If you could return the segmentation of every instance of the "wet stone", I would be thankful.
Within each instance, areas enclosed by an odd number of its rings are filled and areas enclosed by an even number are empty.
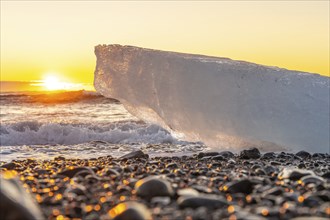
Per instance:
[[[225,161],[226,160],[225,157],[222,156],[222,155],[219,155],[211,157],[212,161],[213,160]]]
[[[9,162],[11,163],[7,163],[1,166],[1,168],[7,168],[5,169],[10,170],[15,169],[16,165],[14,162]]]
[[[219,155],[224,157],[225,158],[233,158],[235,156],[232,152],[228,151],[223,151],[219,153]]]
[[[322,175],[323,178],[330,179],[330,171],[325,173]]]
[[[321,177],[310,175],[306,176],[305,176],[301,178],[301,181],[306,185],[312,183],[317,184],[315,185],[322,184],[326,181]]]
[[[180,208],[192,208],[205,207],[213,209],[222,208],[228,205],[227,201],[224,199],[220,197],[200,196],[191,196],[185,197],[179,197],[178,201],[177,202]]]
[[[112,220],[127,220],[131,219],[138,220],[148,220],[152,219],[151,213],[149,211],[145,205],[135,202],[125,202],[119,204],[113,208],[109,211],[109,215]]]
[[[33,198],[29,195],[16,179],[5,179],[0,176],[0,211],[1,209],[0,215],[1,219],[7,219],[20,220],[18,219],[33,220],[37,219],[43,220],[44,218],[39,207],[35,202]]]
[[[66,176],[70,178],[74,177],[77,173],[82,171],[86,171],[90,173],[94,173],[94,172],[91,168],[87,167],[75,167],[77,168],[69,169],[65,170],[59,173],[59,175]]]
[[[146,155],[143,151],[140,150],[136,150],[138,151],[134,151],[127,154],[121,157],[121,159],[127,159],[142,158],[147,158],[149,157],[147,153]]]
[[[296,157],[297,156],[304,159],[306,158],[310,158],[311,156],[311,154],[305,151],[300,151],[296,153]]]
[[[217,152],[200,152],[197,157],[200,159],[201,158],[205,157],[209,157],[219,155],[219,153]]]
[[[276,156],[274,152],[268,152],[264,154],[263,154],[261,158],[264,159],[271,159],[276,157],[274,156]]]
[[[309,175],[314,175],[313,171],[301,169],[289,168],[285,168],[278,174],[278,178],[281,179],[299,180],[301,177]]]
[[[240,156],[240,158],[245,159],[256,159],[260,158],[261,155],[259,150],[256,148],[252,148],[245,150],[241,151]]]
[[[237,193],[250,194],[253,190],[253,186],[254,184],[248,179],[241,179],[243,180],[238,180],[238,181],[227,184],[224,188],[224,191],[230,193]]]
[[[135,185],[135,189],[137,193],[138,196],[148,199],[151,199],[152,197],[163,196],[167,196],[172,197],[174,193],[172,187],[168,181],[155,176],[151,176],[146,178],[145,178],[138,181]]]
[[[168,168],[173,169],[178,168],[178,165],[175,163],[171,163],[165,166]]]

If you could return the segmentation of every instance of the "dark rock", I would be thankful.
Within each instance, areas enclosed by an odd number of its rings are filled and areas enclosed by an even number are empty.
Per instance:
[[[171,164],[167,164],[166,167],[167,168],[173,169],[178,168],[178,165],[175,163],[169,163]]]
[[[270,164],[274,166],[278,166],[283,164],[282,163],[277,161],[270,161]]]
[[[278,170],[273,166],[265,166],[265,168],[264,169],[267,174],[270,175],[276,172]]]
[[[29,194],[27,194],[25,190],[16,179],[6,179],[1,177],[0,182],[0,208],[1,212],[0,213],[0,219],[17,220],[23,219],[28,220],[34,220],[38,219],[42,220],[45,219],[38,206]]]
[[[254,173],[259,176],[267,175],[266,174],[266,172],[261,168],[257,168]]]
[[[1,168],[6,168],[7,170],[11,170],[15,169],[16,165],[14,162],[9,162],[11,163],[7,163],[1,166]]]
[[[82,171],[86,171],[92,174],[94,174],[94,172],[91,168],[87,167],[75,167],[77,168],[69,169],[65,170],[59,173],[59,175],[66,176],[70,178],[74,177],[77,173]]]
[[[226,160],[225,157],[224,157],[221,155],[216,155],[218,156],[214,156],[210,159],[214,160],[225,161]]]
[[[264,154],[263,154],[261,158],[264,159],[270,159],[275,158],[275,153],[273,152],[268,152]]]
[[[179,200],[178,198],[177,202],[180,208],[192,208],[205,207],[213,209],[222,208],[228,205],[227,201],[224,199],[220,197],[202,196],[192,196],[190,197],[179,197]]]
[[[305,151],[298,151],[300,152],[296,153],[296,155],[304,159],[306,158],[310,158],[311,156],[311,154]]]
[[[134,151],[122,156],[123,157],[119,157],[122,159],[126,159],[141,158],[147,158],[149,157],[147,153],[146,155],[143,151],[140,150],[136,150],[138,151]]]
[[[198,157],[199,159],[204,157],[215,156],[220,154],[217,152],[201,152],[197,155],[197,159]]]
[[[233,158],[234,156],[234,154],[232,152],[228,151],[223,151],[218,154],[222,156],[225,158]]]
[[[323,178],[330,179],[330,171],[325,173],[322,175]]]
[[[309,175],[313,175],[315,174],[311,171],[302,169],[288,168],[284,168],[278,175],[278,179],[282,179],[299,180],[301,177]]]
[[[326,202],[330,202],[330,191],[326,190],[321,191],[317,192],[316,192],[312,194],[312,196],[320,198],[322,201]]]
[[[151,176],[146,178],[145,178],[138,181],[135,185],[135,189],[138,196],[148,199],[151,199],[152,197],[163,196],[167,196],[171,197],[174,193],[172,188],[169,182],[165,180],[155,176]]]
[[[283,190],[282,188],[278,187],[273,187],[275,188],[270,188],[270,189],[265,191],[263,194],[265,196],[269,195],[273,195],[277,196],[282,195],[284,191]]]
[[[301,178],[301,181],[306,185],[312,183],[317,184],[315,185],[321,184],[325,182],[325,180],[321,177],[310,175],[306,176],[305,176]]]
[[[305,216],[303,217],[298,217],[292,218],[289,220],[330,220],[327,218],[315,216]]]
[[[106,169],[105,170],[105,175],[109,176],[113,176],[116,177],[120,176],[120,174],[117,170],[110,168]]]
[[[253,188],[254,184],[248,179],[243,179],[238,181],[230,183],[223,187],[224,191],[230,193],[237,193],[250,194],[253,190]]]
[[[138,220],[148,220],[152,219],[152,217],[148,209],[143,204],[135,202],[125,202],[119,204],[113,208],[108,212],[112,220]]]
[[[300,163],[299,165],[298,163],[298,168],[301,169],[307,168],[306,167],[304,163]]]
[[[241,151],[240,156],[240,158],[245,159],[255,159],[260,158],[261,155],[259,150],[256,148],[249,148],[251,149]]]

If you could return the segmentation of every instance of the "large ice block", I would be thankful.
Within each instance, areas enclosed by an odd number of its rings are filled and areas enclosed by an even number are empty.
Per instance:
[[[236,149],[252,145],[256,145],[265,150],[306,150],[314,152],[329,152],[329,78],[316,74],[294,71],[224,58],[160,51],[130,46],[112,45],[100,45],[95,47],[95,53],[97,57],[94,86],[102,95],[120,100],[131,113],[146,121],[159,124],[177,134],[182,134],[184,139],[195,141],[202,141],[209,146]]]

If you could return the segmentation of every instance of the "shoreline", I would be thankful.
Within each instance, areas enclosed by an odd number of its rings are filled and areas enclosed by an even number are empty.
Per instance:
[[[1,164],[1,180],[19,179],[20,184],[35,200],[45,219],[111,219],[122,220],[125,216],[129,219],[266,219],[289,219],[297,217],[318,217],[326,219],[330,216],[330,154],[313,154],[303,151],[296,153],[267,153],[261,154],[258,149],[254,148],[235,154],[229,151],[217,152],[200,152],[189,156],[157,157],[151,157],[139,150],[125,155],[119,158],[109,156],[87,159],[67,159],[63,157],[57,157],[51,160],[38,160],[28,159]],[[2,214],[4,218],[11,211],[18,213],[23,210],[13,206]],[[1,196],[6,195],[6,188],[1,188]]]

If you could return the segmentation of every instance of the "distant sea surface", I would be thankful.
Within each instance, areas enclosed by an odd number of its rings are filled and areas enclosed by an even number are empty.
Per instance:
[[[90,158],[108,155],[119,156],[136,149],[142,149],[147,153],[156,155],[179,154],[188,154],[206,149],[201,143],[194,143],[181,141],[172,136],[169,132],[158,126],[153,124],[147,124],[128,113],[120,102],[114,99],[106,98],[93,91],[29,92],[16,91],[6,92],[1,91],[0,98],[0,104],[1,108],[0,117],[1,121],[0,130],[0,161],[6,161],[28,158],[45,159],[57,156],[86,158]]]

